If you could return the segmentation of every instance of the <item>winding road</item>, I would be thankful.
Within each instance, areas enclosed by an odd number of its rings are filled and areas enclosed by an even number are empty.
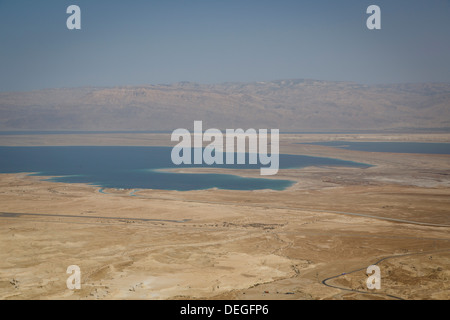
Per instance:
[[[322,282],[325,286],[342,290],[352,292],[364,294],[379,295],[387,296],[388,297],[399,300],[404,300],[403,298],[396,296],[384,293],[374,292],[369,292],[353,289],[332,285],[326,282],[331,280],[336,279],[345,275],[357,272],[364,270],[367,270],[368,266],[361,268],[347,272],[342,273],[322,280]],[[428,254],[442,252],[450,252],[450,249],[440,249],[442,250],[437,250],[424,252],[420,252],[388,256],[381,259],[370,265],[377,265],[386,260],[396,258],[424,254]]]

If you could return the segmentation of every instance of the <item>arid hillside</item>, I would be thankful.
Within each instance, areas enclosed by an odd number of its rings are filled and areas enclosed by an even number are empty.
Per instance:
[[[311,80],[282,80],[273,82],[231,83],[208,85],[184,82],[168,85],[155,85],[103,88],[94,87],[51,89],[28,92],[0,92],[0,131],[11,130],[84,130],[165,131],[177,128],[192,128],[194,120],[203,120],[205,128],[278,128],[281,132],[379,130],[404,130],[438,128],[450,128],[450,84],[437,83],[378,85],[371,86],[348,82],[335,82]]]

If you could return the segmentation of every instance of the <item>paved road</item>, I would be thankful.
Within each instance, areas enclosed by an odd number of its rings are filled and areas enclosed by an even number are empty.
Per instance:
[[[13,218],[24,216],[40,216],[66,218],[80,218],[95,219],[116,220],[139,221],[161,222],[165,222],[184,223],[190,221],[190,219],[176,220],[155,219],[137,218],[110,217],[95,216],[83,215],[78,215],[56,214],[30,213],[18,213],[4,212],[0,212],[0,217]]]
[[[314,212],[323,213],[327,213],[345,215],[355,216],[373,219],[375,219],[393,222],[411,224],[426,226],[439,227],[450,227],[450,224],[439,224],[400,219],[385,217],[370,215],[368,214],[328,210],[313,209],[309,208],[297,207],[279,206],[275,206],[263,204],[244,204],[225,202],[206,201],[194,200],[190,200],[184,199],[176,200],[172,198],[166,198],[146,196],[135,194],[142,189],[136,189],[127,195],[131,196],[149,199],[155,199],[173,201],[191,202],[198,203],[214,204],[234,206],[260,207],[263,208],[280,209],[297,210]],[[104,194],[119,196],[123,196],[123,194],[118,194],[106,193],[103,188],[102,188],[97,191]]]

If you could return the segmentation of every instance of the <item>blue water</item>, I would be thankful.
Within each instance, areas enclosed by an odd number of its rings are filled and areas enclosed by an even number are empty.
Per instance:
[[[303,144],[307,144],[327,146],[350,150],[360,151],[377,152],[404,153],[434,154],[450,154],[450,143],[429,143],[407,142],[359,142],[337,141],[331,141],[329,142],[324,142],[302,143]]]
[[[172,131],[0,131],[0,136],[17,135],[64,135],[75,134],[80,135],[80,134],[84,135],[97,134],[139,134],[162,133],[172,133]]]
[[[41,176],[57,176],[49,180],[53,181],[71,183],[86,183],[105,188],[144,189],[153,189],[176,190],[182,191],[215,188],[235,190],[254,190],[265,189],[282,190],[290,186],[295,182],[288,180],[253,178],[245,178],[233,175],[223,174],[191,174],[164,172],[158,172],[157,169],[186,167],[209,167],[205,165],[188,165],[176,166],[171,163],[171,147],[77,147],[71,146],[69,147],[0,147],[0,173],[34,172]],[[336,159],[280,154],[280,168],[293,168],[311,166],[343,166],[366,167],[369,165]],[[259,169],[262,165],[215,165],[210,167],[254,169]]]

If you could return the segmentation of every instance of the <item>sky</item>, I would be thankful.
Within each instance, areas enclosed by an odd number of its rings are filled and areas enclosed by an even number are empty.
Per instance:
[[[0,0],[0,91],[26,91],[46,88],[159,84],[167,84],[184,81],[209,83],[267,81],[285,79],[314,79],[334,81],[351,81],[368,84],[412,82],[450,82],[450,0],[307,0],[131,0],[127,1],[107,0],[27,0]],[[367,7],[374,4],[381,8],[381,30],[370,30],[366,27]],[[66,10],[69,5],[78,5],[81,10],[81,30],[69,30],[66,26],[67,15]]]

